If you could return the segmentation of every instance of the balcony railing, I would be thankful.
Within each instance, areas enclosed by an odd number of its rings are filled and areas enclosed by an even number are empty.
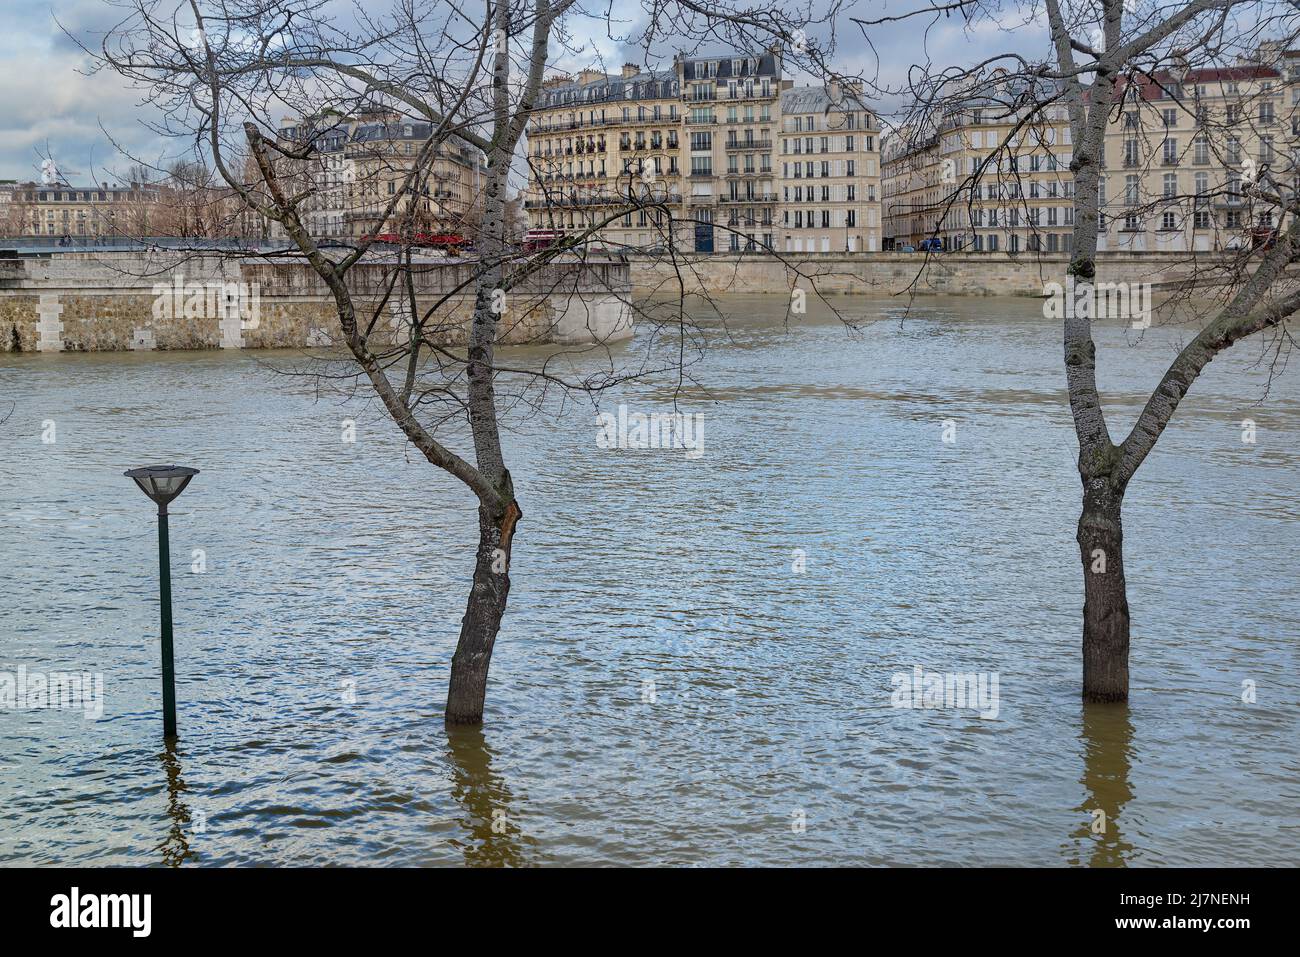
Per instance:
[[[653,195],[637,197],[629,197],[628,195],[608,194],[581,197],[556,195],[543,199],[525,200],[524,209],[555,208],[571,208],[595,206],[626,206],[631,208],[652,203],[674,205],[680,205],[682,201],[682,194],[673,193],[657,196]]]
[[[729,90],[721,91],[718,100],[731,103],[749,100],[771,100],[779,93],[778,89],[770,86],[765,93],[760,86],[749,91],[739,87],[733,96]]]
[[[777,197],[777,193],[757,193],[749,195],[732,196],[728,195],[721,197],[720,202],[727,203],[747,204],[764,203],[771,203],[776,201]]]
[[[622,122],[621,118],[598,118],[590,120],[570,121],[536,121],[528,126],[529,135],[537,133],[550,133],[571,131],[580,129],[602,127],[616,124]]]

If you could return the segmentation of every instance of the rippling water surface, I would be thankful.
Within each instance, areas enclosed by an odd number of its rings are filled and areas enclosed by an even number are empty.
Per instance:
[[[515,542],[511,602],[494,660],[485,728],[446,734],[440,716],[477,531],[470,495],[405,447],[381,411],[360,401],[316,397],[308,382],[275,373],[293,354],[110,354],[0,357],[0,481],[0,671],[103,673],[106,712],[96,721],[67,710],[0,710],[0,862],[92,864],[1234,864],[1295,864],[1300,854],[1297,644],[1300,397],[1294,368],[1271,382],[1257,343],[1214,361],[1131,487],[1125,511],[1134,637],[1131,706],[1086,708],[1078,702],[1081,588],[1074,534],[1079,497],[1057,327],[1025,300],[926,300],[902,323],[895,303],[842,300],[867,326],[856,336],[825,314],[785,325],[780,300],[728,299],[729,335],[717,330],[681,410],[705,414],[705,454],[599,450],[588,406],[514,420],[507,454],[526,515]],[[174,459],[204,470],[171,511],[181,742],[161,747],[155,523],[151,505],[120,473],[129,466]],[[1187,330],[1154,329],[1138,340],[1115,324],[1099,329],[1101,382],[1119,438]],[[891,708],[891,676],[914,668],[999,674],[999,714]],[[671,382],[631,385],[601,405],[671,411]],[[356,443],[341,442],[341,420],[356,420]],[[1256,421],[1257,443],[1242,443],[1245,418]],[[942,442],[945,419],[955,422],[956,444]],[[644,354],[644,332],[623,354]]]

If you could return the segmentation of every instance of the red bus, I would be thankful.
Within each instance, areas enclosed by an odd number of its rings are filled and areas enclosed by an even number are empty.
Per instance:
[[[367,241],[397,245],[405,245],[452,250],[464,249],[468,244],[462,235],[455,233],[440,233],[436,234],[420,233],[413,233],[407,241],[397,234],[388,233],[362,237]]]
[[[1278,237],[1278,229],[1268,226],[1258,225],[1250,228],[1250,241],[1252,250],[1271,250],[1274,246]]]
[[[562,242],[564,238],[564,231],[559,229],[529,229],[525,235],[522,246],[522,250],[525,254],[538,252]]]

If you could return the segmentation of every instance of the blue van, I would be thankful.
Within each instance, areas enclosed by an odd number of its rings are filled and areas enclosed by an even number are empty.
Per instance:
[[[928,239],[921,241],[918,245],[918,249],[921,251],[943,252],[944,248],[944,244],[942,238],[934,238]]]

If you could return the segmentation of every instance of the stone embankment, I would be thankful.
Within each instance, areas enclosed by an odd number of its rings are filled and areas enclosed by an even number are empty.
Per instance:
[[[788,254],[779,257],[737,254],[684,257],[672,263],[664,258],[632,259],[632,278],[636,295],[674,295],[684,286],[688,293],[764,293],[789,295],[794,288],[815,289],[820,294],[845,294],[886,297],[911,292],[921,295],[1011,296],[1042,297],[1048,283],[1064,283],[1070,259],[1065,255],[1024,253],[1013,258],[1005,253],[963,254],[884,253]],[[1118,252],[1099,255],[1097,282],[1151,283],[1156,292],[1186,289],[1193,282],[1205,291],[1222,283],[1225,275],[1237,274],[1242,261],[1207,254]]]
[[[206,253],[183,255],[171,250],[69,252],[0,259],[0,347],[7,351],[46,352],[323,347],[337,342],[340,334],[336,303],[314,269],[300,260]],[[587,343],[616,341],[632,335],[631,283],[628,263],[619,259],[554,262],[501,294],[502,343]],[[464,342],[473,308],[472,260],[432,257],[414,262],[415,306],[420,316],[433,309],[425,328],[432,340],[445,344]],[[404,281],[394,284],[392,263],[377,259],[356,265],[349,280],[362,324],[374,323],[373,337],[380,342],[407,336],[412,309]]]

